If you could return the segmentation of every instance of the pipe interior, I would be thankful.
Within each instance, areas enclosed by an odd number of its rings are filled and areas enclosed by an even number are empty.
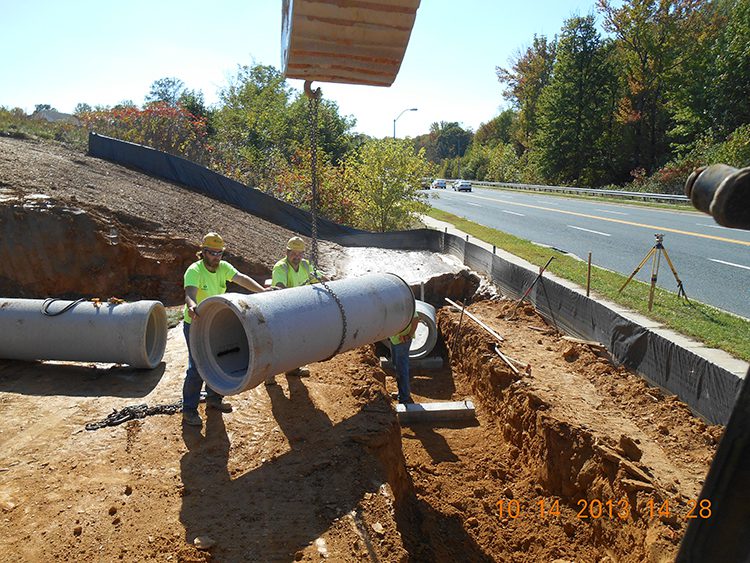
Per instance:
[[[231,381],[230,385],[235,386],[242,382],[248,370],[250,355],[248,340],[243,323],[229,307],[223,307],[212,316],[211,323],[208,332],[208,356],[219,371],[216,375],[222,380]]]
[[[145,348],[148,361],[150,366],[156,366],[161,360],[163,356],[166,343],[167,326],[166,325],[166,314],[160,306],[152,308],[148,317],[145,333]]]
[[[414,350],[418,349],[422,349],[426,344],[429,337],[430,332],[428,327],[426,323],[420,318],[414,336],[410,349]]]

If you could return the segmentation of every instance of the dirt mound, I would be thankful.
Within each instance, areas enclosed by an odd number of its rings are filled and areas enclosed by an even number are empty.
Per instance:
[[[263,281],[283,252],[291,232],[187,189],[111,163],[75,152],[61,146],[0,137],[0,235],[4,243],[0,248],[0,293],[7,297],[78,296],[110,296],[160,299],[167,304],[177,304],[184,299],[181,280],[185,269],[195,258],[194,254],[203,235],[210,230],[219,230],[228,244],[227,259],[242,271]]]
[[[79,560],[84,561],[320,561],[541,561],[624,562],[672,560],[690,517],[709,517],[710,507],[694,505],[721,431],[692,416],[686,406],[611,363],[601,348],[565,338],[527,306],[507,322],[513,303],[492,298],[471,305],[470,311],[506,339],[500,343],[461,312],[444,308],[437,315],[441,334],[436,352],[444,358],[443,370],[414,373],[413,397],[420,402],[474,399],[478,412],[476,421],[400,427],[393,408],[394,381],[382,370],[373,345],[310,366],[310,378],[278,377],[280,386],[256,388],[231,398],[236,410],[224,416],[200,406],[205,428],[182,427],[179,416],[156,415],[89,432],[83,427],[131,404],[173,404],[180,396],[187,355],[180,327],[170,330],[164,361],[157,369],[141,372],[122,366],[53,362],[0,361],[0,559],[19,561]],[[228,240],[232,261],[261,280],[282,250],[289,232],[179,187],[57,147],[0,138],[0,232],[2,236],[0,290],[11,296],[109,293],[181,302],[181,276],[205,230],[218,229]],[[426,300],[440,305],[444,296],[461,300],[478,287],[476,276],[442,272],[430,265],[436,276],[425,284]]]

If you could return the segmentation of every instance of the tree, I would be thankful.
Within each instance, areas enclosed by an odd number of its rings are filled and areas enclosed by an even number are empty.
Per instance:
[[[607,140],[605,135],[609,116],[612,112],[613,91],[617,89],[617,81],[611,63],[609,45],[602,41],[595,27],[593,15],[583,17],[574,17],[565,22],[560,39],[552,78],[542,93],[538,114],[539,131],[534,144],[538,151],[543,173],[549,180],[590,184],[601,177],[602,151]]]
[[[604,16],[605,29],[615,34],[621,70],[627,80],[629,92],[620,105],[620,120],[634,129],[635,151],[632,168],[643,168],[649,174],[668,156],[669,150],[666,132],[673,126],[667,105],[670,91],[679,87],[679,70],[696,52],[694,46],[705,29],[705,12],[701,8],[708,0],[627,0],[616,9],[610,0],[598,0],[599,10]]]
[[[506,109],[493,119],[480,125],[474,137],[474,143],[485,145],[492,147],[500,143],[511,143],[512,129],[518,118],[518,113],[512,109]]]
[[[750,0],[722,0],[719,5],[724,16],[724,24],[711,52],[713,64],[710,69],[708,85],[711,100],[710,113],[718,133],[724,137],[742,125],[750,123],[750,52],[747,47],[750,43]]]
[[[356,199],[356,226],[364,229],[381,232],[409,228],[417,215],[426,211],[427,207],[420,189],[421,179],[426,174],[427,166],[423,151],[415,154],[409,140],[385,138],[380,140],[370,140],[346,158],[345,171],[347,182],[353,187]]]
[[[551,42],[544,36],[534,36],[532,46],[522,53],[518,53],[512,61],[510,69],[496,67],[496,74],[500,83],[507,85],[503,94],[506,99],[512,102],[519,111],[518,118],[519,129],[516,141],[525,148],[529,148],[537,129],[537,111],[541,93],[550,80],[556,56],[557,42],[556,36]]]
[[[145,104],[147,105],[160,102],[172,107],[176,107],[178,100],[185,89],[185,85],[183,81],[177,78],[171,77],[166,77],[156,80],[151,84],[149,92],[145,98]]]
[[[76,115],[93,111],[93,109],[89,104],[85,103],[78,103],[75,107],[73,114]]]
[[[221,172],[240,181],[253,186],[263,184],[265,179],[274,177],[278,171],[273,164],[277,158],[287,162],[299,146],[286,142],[290,125],[286,110],[292,93],[281,73],[271,65],[239,66],[237,74],[220,93],[221,106],[212,117],[216,132],[217,159],[215,165]]]
[[[37,113],[43,111],[50,110],[54,110],[50,104],[36,104],[35,107],[34,113]]]

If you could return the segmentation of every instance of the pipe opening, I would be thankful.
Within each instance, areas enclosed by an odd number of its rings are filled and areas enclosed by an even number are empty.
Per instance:
[[[147,362],[150,369],[155,368],[162,360],[166,346],[167,334],[167,318],[165,309],[161,306],[153,306],[148,317],[144,340]]]
[[[251,355],[248,337],[242,322],[231,307],[217,303],[212,303],[212,307],[201,312],[206,329],[202,333],[206,339],[198,345],[203,349],[201,354],[206,361],[211,372],[211,385],[218,393],[227,394],[241,388],[247,376]]]

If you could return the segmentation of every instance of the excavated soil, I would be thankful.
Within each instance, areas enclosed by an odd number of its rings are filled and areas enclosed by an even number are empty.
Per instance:
[[[613,363],[599,346],[566,339],[527,306],[511,320],[504,320],[514,306],[483,287],[468,310],[505,338],[501,343],[467,316],[446,306],[437,313],[444,369],[414,373],[413,395],[420,402],[472,399],[477,419],[400,426],[393,407],[394,380],[380,367],[379,346],[367,346],[312,365],[310,378],[279,377],[277,387],[261,386],[231,398],[236,410],[223,416],[200,406],[204,429],[182,427],[179,415],[160,414],[91,432],[83,427],[131,404],[169,404],[179,399],[187,352],[179,326],[170,330],[163,363],[152,371],[138,371],[124,366],[80,363],[0,361],[0,558],[4,561],[346,561],[528,561],[625,562],[673,560],[689,517],[709,517],[709,506],[693,506],[723,430],[694,417],[686,406]],[[159,299],[172,306],[182,300],[181,277],[204,231],[219,230],[229,243],[230,261],[262,282],[290,232],[180,187],[57,146],[0,138],[0,295],[8,297],[91,296]],[[411,263],[414,283],[426,280],[425,299],[438,305],[445,296],[457,300],[477,287],[475,277],[444,260],[422,254],[388,253],[372,249],[356,253],[329,244],[322,248],[334,273],[376,262],[380,268]],[[512,369],[498,354],[496,347],[514,364]]]

